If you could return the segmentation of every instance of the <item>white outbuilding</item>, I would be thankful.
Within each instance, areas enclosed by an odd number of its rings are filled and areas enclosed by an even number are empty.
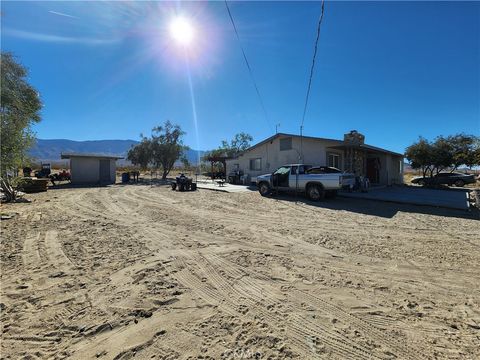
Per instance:
[[[122,157],[110,155],[79,153],[61,153],[61,159],[70,159],[70,166],[71,180],[72,184],[102,184],[100,185],[109,184],[114,184],[116,181],[116,161],[123,158]]]

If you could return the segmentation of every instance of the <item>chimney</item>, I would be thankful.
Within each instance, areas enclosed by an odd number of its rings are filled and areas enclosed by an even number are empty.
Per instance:
[[[344,141],[345,145],[354,146],[364,145],[365,136],[357,131],[358,130],[352,130],[348,133],[344,135]]]

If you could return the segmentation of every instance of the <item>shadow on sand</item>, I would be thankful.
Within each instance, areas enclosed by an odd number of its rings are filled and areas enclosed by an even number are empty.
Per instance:
[[[399,212],[425,214],[439,216],[460,218],[465,219],[480,220],[480,213],[478,209],[472,209],[468,211],[442,208],[438,207],[404,204],[398,203],[363,199],[338,197],[317,202],[311,201],[304,196],[300,195],[279,194],[267,198],[272,201],[280,201],[288,203],[292,206],[302,206],[306,209],[310,208],[313,212],[317,208],[321,208],[333,210],[353,212],[368,215],[388,218],[392,218]]]
[[[281,201],[294,206],[302,206],[313,211],[317,208],[321,208],[333,210],[353,212],[368,215],[388,218],[392,218],[399,212],[424,214],[475,220],[480,220],[480,211],[474,208],[467,211],[463,210],[448,209],[439,207],[403,204],[399,203],[371,200],[356,198],[348,198],[338,197],[317,202],[311,201],[304,196],[299,194],[298,196],[280,193],[266,198],[271,201]],[[77,188],[112,187],[134,186],[139,185],[143,186],[147,185],[154,186],[169,186],[174,179],[168,178],[164,180],[160,179],[141,179],[137,182],[119,183],[108,185],[95,184],[91,185],[75,185],[68,183],[64,183],[53,186],[49,186],[49,190]],[[249,190],[255,191],[256,187],[249,187]]]
[[[137,182],[132,181],[125,183],[118,182],[114,184],[103,184],[99,183],[83,184],[73,184],[69,182],[63,181],[65,182],[57,182],[53,186],[50,182],[48,185],[48,190],[72,189],[79,188],[96,188],[117,187],[141,185],[143,186],[147,185],[156,186],[168,186],[176,179],[168,178],[164,180],[160,179],[154,179],[141,179]]]

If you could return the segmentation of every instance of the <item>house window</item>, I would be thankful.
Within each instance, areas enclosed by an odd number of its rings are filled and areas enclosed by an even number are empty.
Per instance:
[[[255,159],[250,159],[250,170],[254,171],[258,171],[262,169],[262,163],[261,158],[253,158]]]
[[[403,172],[403,160],[400,160],[399,163],[399,173],[402,174]]]
[[[329,153],[328,156],[328,166],[340,169],[340,156],[339,154]]]
[[[280,151],[291,150],[292,148],[292,137],[287,137],[289,138],[284,138],[280,139]]]

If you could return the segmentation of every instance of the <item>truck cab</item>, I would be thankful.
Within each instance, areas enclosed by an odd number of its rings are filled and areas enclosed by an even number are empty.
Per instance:
[[[290,164],[281,166],[271,174],[262,175],[257,177],[257,184],[259,191],[262,196],[267,196],[280,191],[297,192],[303,192],[312,200],[320,200],[326,197],[334,197],[339,189],[343,187],[343,182],[351,177],[350,174],[343,174],[339,169],[328,168],[330,171],[312,171],[315,169],[320,169],[320,167],[314,167],[310,165],[302,164]]]

